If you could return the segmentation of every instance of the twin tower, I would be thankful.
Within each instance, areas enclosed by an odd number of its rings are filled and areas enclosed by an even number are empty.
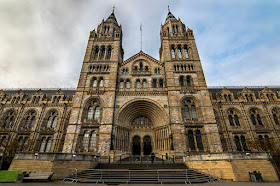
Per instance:
[[[94,30],[90,34],[77,88],[72,101],[73,105],[65,140],[63,152],[70,153],[77,153],[94,154],[102,156],[131,155],[147,155],[153,152],[159,154],[176,154],[221,152],[222,148],[213,109],[192,30],[188,28],[169,11],[160,33],[161,45],[159,51],[160,61],[141,51],[124,61],[122,43],[122,28],[117,21],[114,12]]]

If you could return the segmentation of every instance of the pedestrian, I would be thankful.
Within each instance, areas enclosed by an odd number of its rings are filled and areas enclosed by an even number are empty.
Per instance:
[[[166,160],[168,160],[168,153],[166,153],[165,158],[166,156]]]
[[[153,164],[155,157],[155,155],[152,151],[151,156],[151,163]]]

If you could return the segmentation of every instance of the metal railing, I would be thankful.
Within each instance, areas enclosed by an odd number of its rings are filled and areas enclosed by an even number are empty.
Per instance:
[[[113,161],[112,159],[110,162],[110,163],[117,164],[169,164],[177,162],[178,164],[178,159],[176,162],[176,156],[172,155],[173,156],[168,156],[159,154],[155,154],[154,158],[150,155],[123,155],[115,156]],[[181,162],[180,160],[179,162]]]
[[[217,168],[213,169],[168,169],[146,170],[140,170],[118,169],[76,169],[70,168],[72,169],[68,169],[67,174],[63,181],[82,182],[93,182],[97,183],[114,182],[124,182],[129,183],[135,178],[139,179],[139,173],[143,178],[143,182],[149,175],[149,178],[153,178],[155,182],[156,181],[160,183],[167,182],[180,182],[191,183],[208,182],[212,182],[221,178],[222,177],[220,169]],[[214,176],[212,175],[214,172],[220,174]],[[68,173],[74,173],[71,175]]]

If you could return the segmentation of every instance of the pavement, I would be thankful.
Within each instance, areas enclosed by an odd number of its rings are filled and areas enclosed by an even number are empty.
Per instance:
[[[97,185],[93,183],[76,183],[59,181],[55,181],[53,182],[36,182],[16,183],[1,183],[0,186],[46,186],[82,186],[82,185],[86,186],[92,184]],[[280,182],[264,182],[260,183],[252,182],[234,182],[220,181],[216,181],[216,182],[200,184],[194,184],[192,185],[199,186],[245,186],[280,186]],[[158,185],[159,186],[171,186],[169,185],[176,186],[184,186],[187,184],[98,184],[97,186],[117,185],[120,186],[130,185],[139,186],[143,185],[148,186]]]

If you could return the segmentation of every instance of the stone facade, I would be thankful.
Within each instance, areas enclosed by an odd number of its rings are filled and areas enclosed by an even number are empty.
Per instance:
[[[103,20],[96,30],[91,30],[77,88],[73,90],[30,90],[0,90],[0,138],[2,154],[9,156],[8,148],[15,145],[16,151],[33,152],[57,152],[96,155],[107,157],[112,156],[138,154],[146,155],[152,153],[184,156],[194,154],[202,154],[226,152],[249,152],[268,150],[279,147],[279,115],[280,87],[269,88],[265,87],[234,87],[222,88],[216,87],[208,88],[206,83],[193,32],[183,23],[169,12],[160,32],[161,44],[159,51],[160,59],[158,60],[141,51],[128,59],[123,61],[122,34],[122,27],[118,23],[113,11],[107,20]],[[257,148],[249,145],[257,139],[265,143],[265,148]]]

